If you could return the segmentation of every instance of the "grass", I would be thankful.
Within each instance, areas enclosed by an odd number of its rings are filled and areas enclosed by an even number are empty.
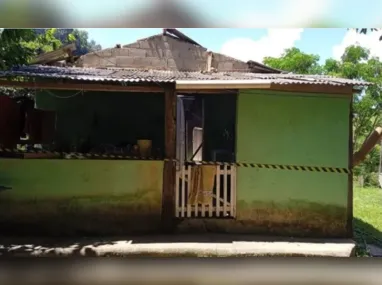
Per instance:
[[[358,244],[358,255],[362,256],[367,255],[366,248],[366,243],[370,244],[374,244],[382,247],[382,189],[374,188],[354,188],[354,222],[355,238]]]

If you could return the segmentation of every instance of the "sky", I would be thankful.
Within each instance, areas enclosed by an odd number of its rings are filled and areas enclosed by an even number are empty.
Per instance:
[[[96,18],[101,19],[127,17],[127,15],[139,14],[139,11],[153,9],[167,4],[181,8],[198,20],[208,21],[220,27],[247,27],[251,28],[260,27],[310,27],[319,25],[328,27],[372,27],[381,26],[382,22],[380,15],[382,8],[382,1],[378,0],[269,0],[197,0],[142,0],[138,1],[128,0],[114,0],[102,1],[93,6],[94,0],[71,1],[67,0],[58,0],[57,5],[65,2],[65,8],[70,12],[70,16],[73,20],[80,19],[87,20]],[[149,17],[146,21],[150,21]]]
[[[347,46],[354,44],[359,44],[370,49],[372,55],[382,58],[382,42],[378,40],[382,32],[376,32],[365,35],[357,34],[354,30],[350,30],[345,28],[313,28],[257,29],[256,28],[248,29],[233,28],[229,29],[218,28],[212,29],[193,28],[191,29],[178,29],[194,40],[211,51],[222,53],[244,61],[253,60],[261,62],[265,56],[280,57],[286,48],[296,47],[306,53],[315,54],[320,56],[320,62],[324,63],[326,59],[331,58],[339,59]],[[162,29],[135,29],[131,28],[109,29],[95,29],[87,29],[90,38],[101,44],[102,48],[114,47],[117,44],[127,44],[146,37],[161,33]]]

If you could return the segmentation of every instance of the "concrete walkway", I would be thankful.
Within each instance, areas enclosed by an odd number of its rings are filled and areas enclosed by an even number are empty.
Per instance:
[[[196,236],[192,235],[175,235],[173,236],[152,236],[123,238],[93,239],[84,239],[70,240],[38,238],[0,238],[0,257],[6,257],[21,256],[25,257],[52,256],[134,256],[161,257],[233,257],[262,256],[291,256],[334,257],[347,257],[354,256],[355,244],[352,240],[318,240],[304,239],[300,240],[270,237],[249,236],[213,235]]]

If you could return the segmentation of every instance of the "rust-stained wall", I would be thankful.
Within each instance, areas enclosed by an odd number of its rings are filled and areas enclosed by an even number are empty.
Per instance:
[[[83,56],[78,62],[78,66],[104,68],[110,67],[127,68],[167,70],[192,71],[205,71],[207,67],[207,57],[208,51],[203,47],[199,46],[165,35],[156,35],[119,48],[111,48],[100,51],[90,53]],[[235,70],[248,71],[248,67],[247,63],[218,53],[213,53],[212,62],[211,66],[218,71],[228,71]]]
[[[110,235],[158,232],[161,213],[161,204],[163,161],[89,160],[44,160],[10,159],[0,158],[0,228],[2,234],[23,234],[64,236],[69,235],[85,236],[92,235]]]

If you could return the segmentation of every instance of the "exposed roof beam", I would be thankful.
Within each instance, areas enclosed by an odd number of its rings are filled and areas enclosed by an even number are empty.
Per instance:
[[[267,80],[197,80],[193,81],[189,80],[184,81],[180,80],[176,82],[176,90],[190,90],[194,89],[198,90],[203,89],[268,89],[271,85],[271,81]]]
[[[163,33],[165,34],[168,33],[175,36],[180,39],[182,40],[198,46],[202,47],[201,45],[184,34],[176,29],[163,29]]]
[[[116,85],[91,84],[87,83],[72,83],[50,82],[37,82],[0,80],[0,86],[3,86],[17,88],[45,89],[56,90],[72,90],[95,91],[123,92],[138,92],[147,93],[151,92],[156,93],[164,93],[164,87],[156,86],[140,86],[134,85],[130,86]]]
[[[66,45],[54,51],[49,52],[42,54],[38,56],[33,60],[32,60],[31,64],[44,64],[59,61],[69,57],[72,56],[72,52],[76,50],[76,47],[74,43],[73,43]]]
[[[268,66],[255,61],[250,60],[250,61],[247,62],[248,67],[251,69],[256,69],[261,70],[272,73],[285,73],[285,71],[284,71],[270,67]]]

